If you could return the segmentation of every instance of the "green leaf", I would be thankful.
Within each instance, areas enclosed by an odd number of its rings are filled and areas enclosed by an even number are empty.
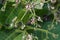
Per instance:
[[[15,40],[25,40],[26,39],[26,35],[24,31],[23,33],[19,34],[18,36],[13,39]]]
[[[6,0],[10,2],[15,2],[15,0]]]

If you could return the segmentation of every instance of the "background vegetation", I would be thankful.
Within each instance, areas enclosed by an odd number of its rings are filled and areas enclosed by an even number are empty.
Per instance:
[[[0,0],[0,40],[60,40],[60,0]]]

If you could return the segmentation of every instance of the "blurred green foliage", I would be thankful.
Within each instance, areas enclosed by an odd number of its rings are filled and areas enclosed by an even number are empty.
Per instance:
[[[48,7],[48,3],[50,5],[51,4],[50,0],[46,1],[44,4],[42,9],[40,9],[40,6],[42,6],[38,3],[41,3],[41,0],[35,0],[37,1],[33,0],[19,0],[19,2],[17,2],[14,0],[6,0],[5,3],[6,4],[0,4],[0,40],[29,40],[29,38],[30,37],[31,40],[54,40],[60,40],[60,28],[59,30],[60,26],[60,22],[58,22],[57,17],[55,16],[58,16],[58,19],[59,19],[59,16],[60,14],[59,14],[57,15],[56,12],[57,14],[58,9],[60,6],[60,1],[59,0],[57,1],[58,3],[53,7],[57,6],[56,7],[55,9],[50,9],[49,11]],[[32,5],[30,7],[34,4],[33,3],[39,4],[38,5],[38,6],[31,8],[27,7],[24,6]],[[31,24],[30,22],[32,18],[35,18],[35,21],[32,21],[36,23]],[[40,20],[41,21],[37,21],[37,17],[41,17]],[[31,36],[32,34],[32,39],[31,38],[30,36]],[[43,22],[41,22],[42,19]],[[30,35],[29,37],[28,34],[29,35]]]

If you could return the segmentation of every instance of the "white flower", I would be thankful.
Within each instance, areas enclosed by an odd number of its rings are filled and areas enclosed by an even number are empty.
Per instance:
[[[46,0],[41,0],[39,1],[41,2],[37,1],[33,4],[35,4],[34,8],[38,9],[42,9],[44,5],[45,1]]]
[[[56,3],[56,0],[51,0],[51,3]]]
[[[33,6],[32,4],[28,4],[24,7],[28,10],[30,10],[34,7]]]
[[[39,16],[37,20],[40,21],[41,18]]]
[[[32,37],[32,35],[28,34],[27,38],[25,39],[28,40],[33,40]]]
[[[44,3],[40,3],[41,7],[45,4]]]
[[[15,25],[15,28],[17,28],[17,24],[15,23],[14,27]]]
[[[37,20],[43,22],[39,16]]]
[[[40,3],[40,9],[42,9],[44,4],[45,3]]]
[[[34,24],[35,22],[35,18],[32,18],[31,20],[31,24]]]
[[[29,4],[25,6],[27,10],[30,10],[31,8],[31,4],[30,6]]]
[[[13,27],[14,24],[12,23],[11,22],[10,27]]]
[[[15,0],[16,4],[17,3],[21,2],[21,0]]]

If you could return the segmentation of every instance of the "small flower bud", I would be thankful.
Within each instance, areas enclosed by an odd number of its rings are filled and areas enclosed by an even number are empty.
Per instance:
[[[31,10],[33,7],[33,5],[32,4],[28,4],[25,6],[27,10]]]
[[[25,40],[26,36],[27,35],[23,35],[22,38],[22,40]]]
[[[22,31],[26,26],[24,25],[24,23],[21,27]]]
[[[51,6],[51,9],[55,9],[56,8]]]

